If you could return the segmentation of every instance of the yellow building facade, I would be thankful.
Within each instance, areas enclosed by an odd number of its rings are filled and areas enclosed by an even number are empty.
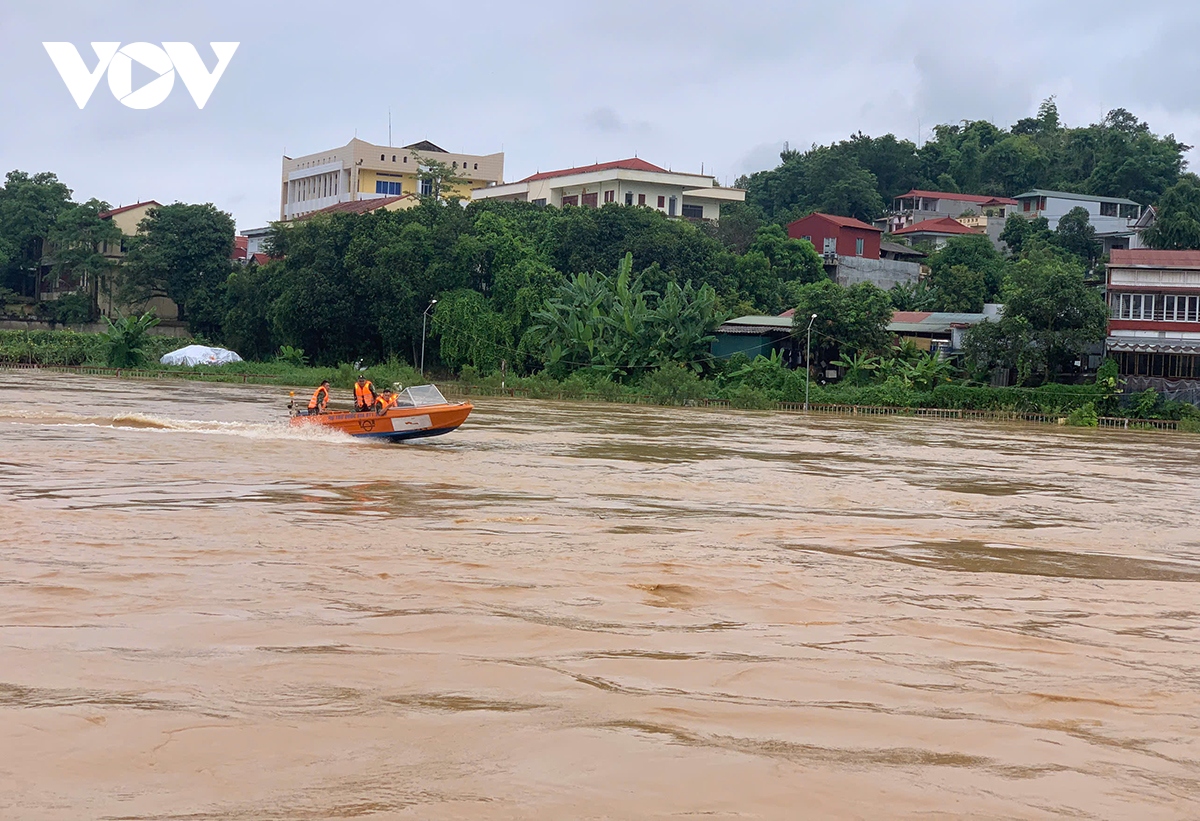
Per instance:
[[[503,153],[476,155],[449,152],[430,142],[424,141],[401,147],[375,145],[355,138],[342,147],[294,158],[284,156],[282,167],[280,220],[288,220],[341,203],[413,194],[418,196],[432,193],[422,189],[421,171],[426,161],[435,161],[448,167],[452,174],[466,181],[443,193],[469,200],[473,189],[499,184],[503,179]]]

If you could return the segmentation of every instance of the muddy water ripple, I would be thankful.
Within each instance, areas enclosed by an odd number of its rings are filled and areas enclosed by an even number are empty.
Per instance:
[[[398,447],[290,431],[281,420],[282,391],[271,387],[147,383],[0,372],[0,780],[0,819],[622,818],[1194,818],[1200,815],[1200,437],[1148,432],[1117,433],[898,419],[829,419],[759,413],[483,400],[465,427],[451,436]]]

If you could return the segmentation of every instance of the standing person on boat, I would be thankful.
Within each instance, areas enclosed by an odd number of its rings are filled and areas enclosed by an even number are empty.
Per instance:
[[[355,408],[356,412],[363,412],[371,410],[375,404],[377,397],[373,384],[364,375],[360,374],[354,386],[355,402]]]
[[[308,414],[313,415],[322,413],[328,404],[330,397],[329,384],[329,380],[323,380],[314,392],[308,404]]]
[[[396,406],[397,402],[397,398],[391,389],[385,388],[375,401],[375,407],[377,415],[383,415],[391,408]]]

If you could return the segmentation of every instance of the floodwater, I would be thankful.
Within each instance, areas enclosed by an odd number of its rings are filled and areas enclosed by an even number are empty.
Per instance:
[[[0,372],[0,819],[207,819],[1042,818],[1190,819],[1200,814],[1200,437],[896,419],[875,420],[483,399],[464,428],[446,437],[396,446],[288,430],[279,387],[136,382]]]

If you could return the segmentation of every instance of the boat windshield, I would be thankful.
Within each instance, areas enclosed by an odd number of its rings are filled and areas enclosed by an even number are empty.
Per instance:
[[[414,407],[423,407],[436,405],[447,404],[447,400],[434,385],[411,386],[400,392],[398,404]]]

